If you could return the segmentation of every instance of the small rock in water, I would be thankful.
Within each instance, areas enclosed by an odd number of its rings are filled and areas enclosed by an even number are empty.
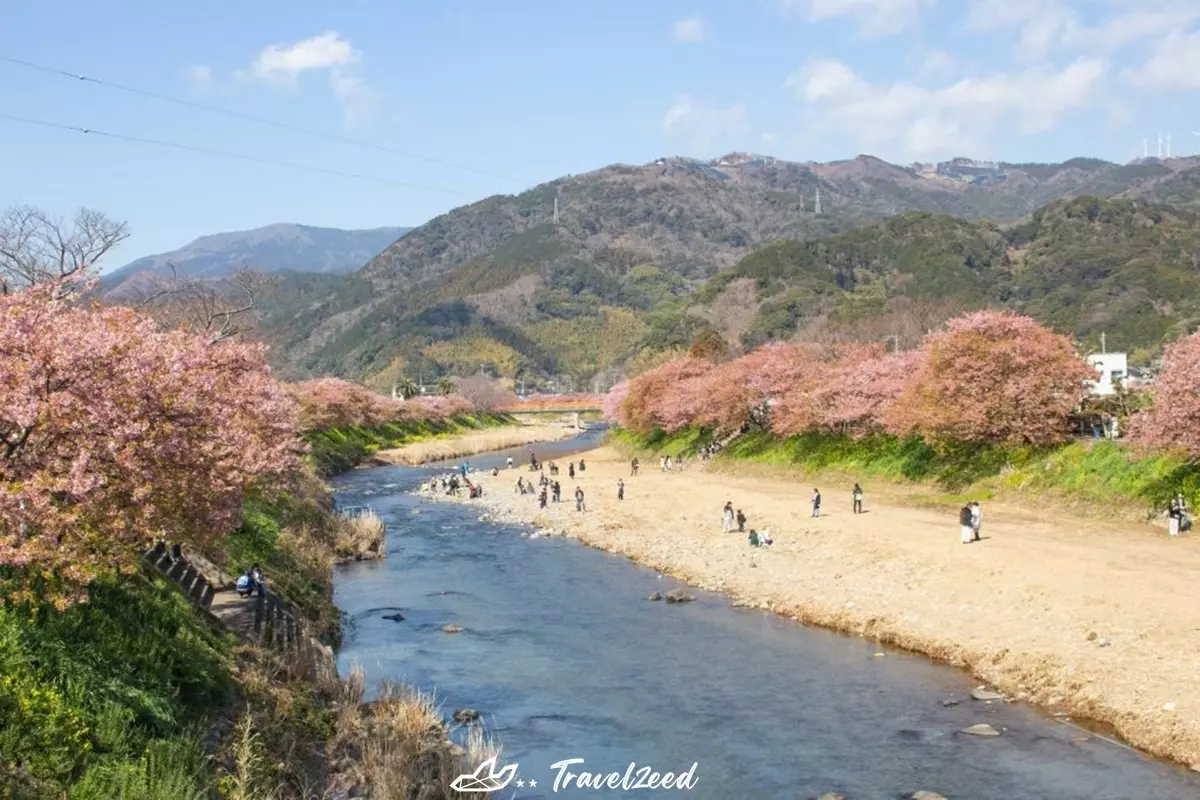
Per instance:
[[[821,795],[816,800],[846,800],[846,796],[839,793],[829,792]]]
[[[886,654],[883,652],[877,652],[873,654],[873,657],[877,658],[881,658],[885,657]]]
[[[1191,765],[1190,769],[1194,772],[1200,773],[1200,762],[1197,763],[1192,765]]]
[[[648,596],[648,600],[653,601],[659,601],[663,599],[663,595],[659,592],[655,591]]]
[[[986,687],[981,686],[974,689],[971,693],[971,697],[976,700],[981,701],[989,701],[1004,700],[1004,695]]]
[[[666,602],[670,604],[683,603],[689,602],[694,599],[691,595],[681,590],[676,589],[667,593],[666,598]]]
[[[911,800],[947,800],[943,795],[931,791],[921,790],[911,795]]]
[[[453,719],[458,722],[463,723],[469,723],[479,720],[480,716],[480,712],[474,709],[468,708],[462,708],[456,710],[453,714]]]
[[[447,624],[441,627],[441,631],[445,633],[452,634],[461,632],[463,629],[459,626],[455,624]]]
[[[391,621],[400,622],[406,619],[402,614],[398,613],[383,615],[382,619]]]
[[[956,699],[950,698],[942,701],[942,707],[950,707],[958,705],[960,701]]]
[[[978,723],[965,728],[961,732],[965,734],[982,737],[996,737],[1000,735],[998,731],[990,725],[986,723]]]

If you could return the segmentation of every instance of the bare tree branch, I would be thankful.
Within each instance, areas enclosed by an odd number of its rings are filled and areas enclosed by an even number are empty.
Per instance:
[[[101,212],[81,208],[70,221],[55,218],[35,208],[17,205],[0,214],[0,293],[6,294],[21,288],[54,281],[63,281],[95,274],[97,264],[104,255],[129,235],[126,224],[109,218]]]
[[[257,325],[257,311],[262,294],[275,284],[273,277],[246,267],[237,268],[230,277],[217,281],[181,276],[175,266],[171,264],[171,275],[146,277],[134,287],[126,303],[146,312],[168,327],[180,327],[206,337],[212,344],[242,335]]]

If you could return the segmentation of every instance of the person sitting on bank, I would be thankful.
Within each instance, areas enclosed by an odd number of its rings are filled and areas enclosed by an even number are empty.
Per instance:
[[[749,542],[751,546],[760,547],[768,547],[772,545],[774,540],[770,536],[768,531],[765,530],[761,532],[751,529],[748,535]]]
[[[249,597],[253,595],[258,585],[254,578],[252,569],[247,569],[238,579],[236,583],[236,591],[239,596],[244,597]],[[260,589],[260,595],[262,594]]]

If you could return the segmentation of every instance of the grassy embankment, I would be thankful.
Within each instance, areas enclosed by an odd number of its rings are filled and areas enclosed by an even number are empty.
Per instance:
[[[764,432],[752,432],[734,440],[720,455],[721,468],[736,469],[748,464],[761,469],[873,479],[921,487],[910,495],[911,502],[930,505],[959,504],[966,498],[979,499],[1047,497],[1069,504],[1082,504],[1101,514],[1164,510],[1172,494],[1182,491],[1194,507],[1200,500],[1200,469],[1176,453],[1143,450],[1102,440],[1076,441],[1049,448],[1020,448],[991,445],[962,445],[935,448],[921,439],[876,435],[859,439],[831,434],[811,434],[783,439]],[[659,432],[644,437],[622,429],[611,434],[613,443],[629,451],[689,455],[713,440],[710,432],[690,428],[670,436]]]
[[[475,414],[466,414],[440,421],[390,423],[374,427],[353,427],[328,429],[309,434],[306,438],[311,448],[310,463],[318,475],[327,477],[350,469],[367,460],[376,452],[428,439],[449,437],[477,430],[516,424],[510,415],[484,412]]]
[[[52,608],[0,607],[0,798],[136,798],[148,800],[235,799],[318,796],[333,785],[370,787],[371,796],[406,796],[416,782],[428,782],[433,775],[457,775],[456,753],[441,745],[445,728],[432,700],[399,686],[385,691],[386,702],[363,706],[362,678],[314,683],[280,655],[238,642],[149,567],[136,574],[105,580],[93,586],[89,602],[60,613]],[[244,507],[244,523],[215,555],[232,573],[258,561],[272,583],[309,619],[313,632],[332,645],[340,638],[340,614],[332,602],[332,565],[348,555],[344,520],[331,513],[327,491],[313,474],[304,474],[294,492],[275,499],[251,498]],[[451,424],[318,434],[317,463],[340,463],[375,444],[496,424],[499,419],[460,419]]]

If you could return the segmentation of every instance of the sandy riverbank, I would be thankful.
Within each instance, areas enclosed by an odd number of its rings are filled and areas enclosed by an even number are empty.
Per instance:
[[[533,495],[513,495],[507,475],[487,483],[484,502],[497,520],[532,523],[639,562],[692,583],[796,619],[874,638],[963,667],[1012,697],[1110,725],[1135,747],[1191,765],[1200,762],[1200,579],[1200,542],[1186,538],[1172,540],[1150,526],[1094,522],[1051,511],[1021,509],[993,503],[985,505],[982,543],[959,544],[955,515],[889,503],[866,486],[865,514],[851,514],[850,485],[822,485],[823,518],[810,519],[811,484],[757,477],[743,478],[691,468],[680,474],[663,474],[649,463],[632,479],[625,458],[610,447],[586,453],[587,471],[571,483],[562,475],[564,503],[541,512]],[[719,515],[726,499],[746,511],[750,527],[769,529],[776,542],[771,549],[749,548],[745,535],[720,533]],[[589,510],[579,515],[570,501],[576,484],[585,488]],[[616,501],[616,479],[626,480],[626,500]]]
[[[373,458],[375,463],[411,465],[418,465],[435,461],[465,457],[481,453],[538,443],[556,441],[578,434],[577,430],[561,424],[535,424],[492,428],[474,431],[455,436],[419,441],[398,448],[378,451]]]

